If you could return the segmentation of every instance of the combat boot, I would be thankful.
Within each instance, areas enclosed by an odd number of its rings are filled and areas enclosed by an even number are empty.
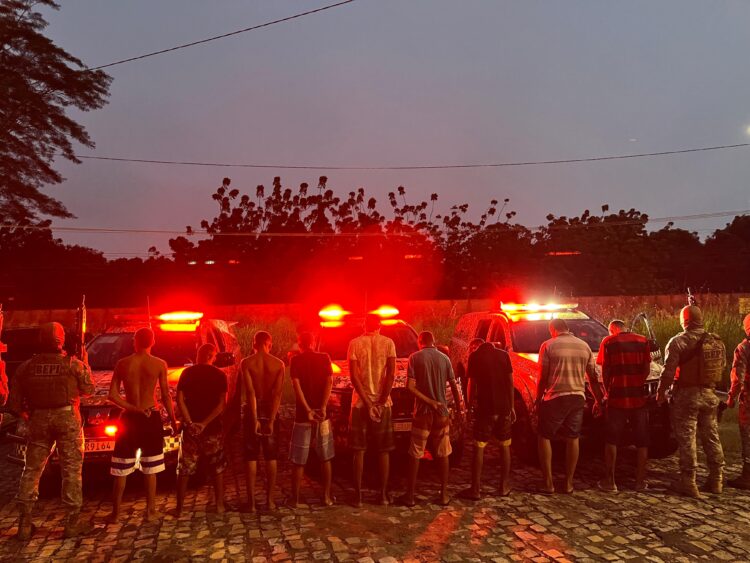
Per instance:
[[[700,491],[707,492],[714,494],[721,494],[723,491],[723,472],[721,468],[718,469],[710,470],[709,474],[706,481],[702,487]]]
[[[21,541],[26,541],[30,539],[34,531],[34,527],[32,522],[31,515],[30,511],[22,508],[20,513],[18,526],[18,530],[16,538]]]
[[[75,512],[68,515],[65,522],[65,525],[63,534],[66,539],[88,534],[93,530],[93,526],[88,522],[84,522],[79,519],[79,513]]]
[[[746,490],[750,490],[750,463],[744,463],[743,468],[741,474],[737,478],[727,481],[727,485],[734,488]]]
[[[682,495],[693,498],[698,499],[702,498],[699,490],[696,484],[695,472],[682,472],[679,491]]]

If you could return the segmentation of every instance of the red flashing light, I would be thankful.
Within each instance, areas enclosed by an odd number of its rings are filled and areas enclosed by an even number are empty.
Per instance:
[[[324,328],[336,328],[340,327],[344,325],[344,321],[333,320],[335,321],[322,321],[320,322],[320,326]]]
[[[198,322],[185,322],[183,323],[163,323],[159,324],[159,330],[166,332],[193,332],[197,330],[198,326]]]
[[[400,320],[394,319],[385,319],[381,321],[381,325],[384,326],[393,326],[398,324]]]
[[[113,437],[117,434],[119,428],[115,425],[106,425],[104,429],[104,433],[108,436]]]
[[[344,310],[340,305],[332,304],[325,307],[319,311],[319,316],[326,321],[340,321],[348,315],[352,312]]]
[[[180,322],[191,321],[196,322],[203,318],[204,314],[202,312],[182,311],[176,311],[174,312],[164,313],[158,316],[159,320],[167,322]]]
[[[388,318],[397,316],[399,314],[399,310],[392,306],[387,305],[383,305],[377,309],[369,312],[382,318]]]
[[[545,304],[529,303],[505,303],[501,302],[500,307],[503,312],[510,313],[546,313],[574,309],[579,306],[575,303],[565,304],[549,303]]]

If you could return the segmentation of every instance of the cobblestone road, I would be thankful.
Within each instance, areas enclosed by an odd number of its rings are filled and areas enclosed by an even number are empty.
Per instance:
[[[476,504],[454,499],[447,509],[430,503],[438,488],[430,463],[424,463],[420,481],[422,495],[416,508],[368,506],[358,510],[347,505],[346,463],[341,463],[334,490],[340,504],[329,509],[319,506],[320,486],[307,477],[302,491],[310,505],[252,514],[233,512],[221,516],[211,512],[209,487],[189,490],[186,516],[179,520],[166,516],[158,523],[142,525],[144,505],[137,481],[127,488],[123,519],[119,525],[104,525],[103,520],[110,509],[108,477],[88,478],[84,515],[99,524],[95,533],[87,538],[63,540],[60,501],[52,495],[39,501],[35,515],[38,530],[28,543],[15,541],[16,512],[10,501],[17,485],[19,468],[0,460],[0,561],[54,560],[125,561],[136,559],[153,562],[172,561],[380,561],[576,561],[609,560],[689,561],[694,560],[750,561],[750,494],[729,489],[723,496],[706,495],[703,501],[688,500],[673,494],[675,458],[654,462],[650,478],[651,488],[646,494],[632,492],[632,454],[625,452],[620,474],[621,493],[612,496],[599,491],[595,484],[601,473],[601,462],[596,458],[582,459],[574,495],[544,496],[533,492],[538,482],[538,469],[518,464],[513,471],[514,494],[507,498],[496,497],[491,486],[498,481],[497,460],[490,455],[485,467],[485,498]],[[231,470],[227,479],[229,501],[245,500],[243,476]],[[453,495],[468,484],[468,458],[451,472]],[[164,478],[158,497],[159,510],[165,512],[175,505],[169,478]],[[289,491],[289,467],[283,463],[279,477],[281,496]],[[395,464],[393,482],[395,491],[404,489]],[[728,467],[731,475],[739,469],[736,462]]]

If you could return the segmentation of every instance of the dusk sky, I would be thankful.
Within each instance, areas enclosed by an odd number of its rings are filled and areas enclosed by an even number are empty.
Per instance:
[[[349,5],[257,31],[107,69],[114,78],[109,105],[80,117],[98,147],[79,153],[113,157],[271,164],[365,166],[453,164],[560,159],[647,152],[750,142],[750,2],[743,0],[538,1],[534,0],[359,0]],[[545,214],[572,215],[607,204],[614,210],[633,207],[657,217],[750,209],[750,147],[728,150],[657,158],[550,166],[442,171],[328,172],[329,185],[339,196],[362,185],[385,206],[387,193],[404,184],[413,203],[438,192],[441,211],[466,201],[477,217],[492,199],[510,198],[520,224],[543,225]],[[210,196],[226,175],[233,186],[253,195],[257,184],[270,186],[276,174],[292,189],[304,181],[316,186],[320,171],[201,168],[87,161],[80,165],[58,164],[67,182],[49,190],[79,218],[55,224],[91,227],[180,229],[216,215],[216,207]],[[325,5],[332,1],[144,1],[64,0],[59,12],[47,12],[51,39],[92,66],[238,29]],[[66,235],[62,238],[113,253],[143,253],[153,244],[166,251],[168,236]],[[704,236],[729,218],[677,223]]]

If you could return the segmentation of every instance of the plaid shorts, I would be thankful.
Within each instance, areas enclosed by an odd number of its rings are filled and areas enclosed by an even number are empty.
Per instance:
[[[315,436],[315,450],[319,461],[323,462],[328,461],[334,457],[334,443],[330,420],[326,420],[320,423],[307,423],[295,422],[293,427],[290,451],[290,461],[296,465],[305,465],[308,459],[313,433]]]
[[[225,454],[223,437],[221,432],[206,432],[196,435],[185,428],[181,435],[178,459],[177,474],[183,476],[190,476],[196,474],[199,459],[203,458],[210,472],[217,475],[227,469],[227,462]]]
[[[433,439],[433,448],[432,452],[435,457],[448,457],[452,452],[449,433],[449,417],[440,415],[434,412],[426,412],[428,413],[417,414],[413,417],[409,455],[418,459],[423,458],[429,438]]]
[[[367,450],[369,444],[375,451],[383,453],[389,452],[395,449],[391,411],[391,407],[384,407],[382,413],[380,422],[376,422],[371,419],[367,407],[354,407],[351,411],[351,420],[350,441],[351,449],[362,451]]]

